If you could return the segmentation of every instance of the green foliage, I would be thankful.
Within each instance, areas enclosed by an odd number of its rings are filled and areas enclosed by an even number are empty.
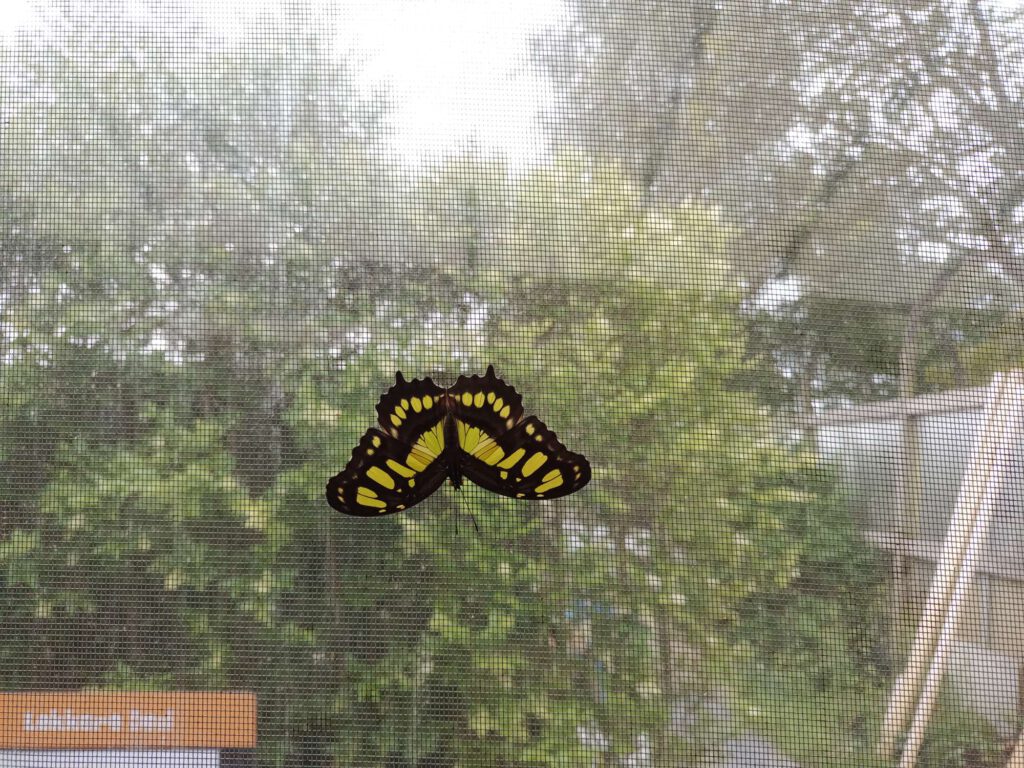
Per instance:
[[[807,296],[776,307],[747,312],[751,352],[764,362],[750,375],[743,377],[744,385],[761,394],[765,401],[781,407],[805,404],[811,396],[822,400],[861,401],[895,396],[903,321],[901,314],[887,311],[875,302]]]
[[[828,663],[834,673],[823,680],[807,675],[794,674],[793,669],[752,659],[731,670],[732,709],[741,718],[743,726],[768,738],[800,765],[834,768],[889,768],[894,762],[875,756],[875,749],[889,690],[887,682],[865,678],[848,659],[840,654],[831,657]],[[916,762],[922,768],[995,768],[1006,764],[1006,746],[991,724],[962,707],[952,691],[943,689]]]
[[[979,715],[966,709],[958,702],[955,694],[947,686],[940,697],[935,716],[930,723],[921,748],[918,763],[923,768],[1001,768],[1005,766],[1012,746],[1005,738],[1001,738],[994,726]]]
[[[799,765],[839,768],[888,768],[890,761],[875,758],[874,751],[880,719],[885,707],[887,686],[879,681],[866,678],[843,656],[841,639],[826,650],[826,658],[816,661],[817,668],[828,665],[831,675],[801,674],[797,668],[751,657],[730,671],[731,706],[744,727],[767,738]]]
[[[796,467],[787,480],[807,494],[808,504],[779,506],[778,519],[787,531],[804,545],[794,566],[794,577],[786,589],[761,591],[744,601],[735,639],[750,649],[750,657],[771,663],[782,669],[794,670],[826,689],[830,675],[850,675],[876,682],[886,678],[891,664],[883,650],[884,632],[884,563],[880,555],[865,543],[853,524],[846,504],[838,493],[835,476],[818,465],[807,462],[803,467]]]

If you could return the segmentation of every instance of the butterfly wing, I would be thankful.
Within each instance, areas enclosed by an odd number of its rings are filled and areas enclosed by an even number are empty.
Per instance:
[[[501,434],[510,429],[522,419],[523,409],[521,395],[512,387],[496,376],[492,365],[487,368],[486,375],[460,376],[456,382],[447,392],[449,410],[455,418],[473,427],[484,427],[488,434],[495,435]]]
[[[568,451],[551,430],[535,417],[524,418],[520,394],[496,376],[492,365],[483,376],[461,377],[448,392],[448,409],[456,423],[460,451],[459,462],[461,471],[468,479],[490,491],[515,498],[538,499],[556,498],[577,491],[590,481],[590,465],[583,456]]]
[[[590,464],[584,456],[569,451],[539,419],[531,416],[518,423],[511,429],[492,439],[490,447],[483,451],[465,451],[460,457],[460,469],[469,480],[494,493],[521,499],[551,499],[570,494],[584,487],[591,478]]]
[[[445,461],[440,460],[440,451],[425,450],[418,441],[412,446],[376,429],[371,429],[362,438],[345,469],[328,481],[326,492],[327,502],[336,510],[348,515],[374,517],[404,511],[431,495],[443,482],[447,474]]]
[[[384,394],[377,406],[378,418],[383,430],[371,429],[362,438],[346,468],[327,483],[327,499],[330,505],[342,513],[360,516],[375,516],[404,511],[433,493],[443,482],[446,476],[444,420],[446,415],[444,391],[429,379],[406,381],[398,371],[395,385]]]
[[[486,460],[495,444],[495,440],[513,428],[522,418],[523,411],[520,396],[513,387],[496,377],[493,366],[489,366],[484,376],[461,376],[447,392],[447,407],[456,423],[459,448],[469,455]]]
[[[396,383],[381,398],[376,407],[380,426],[384,432],[411,445],[422,435],[440,422],[445,414],[444,391],[429,378],[406,381],[400,371],[396,373]]]

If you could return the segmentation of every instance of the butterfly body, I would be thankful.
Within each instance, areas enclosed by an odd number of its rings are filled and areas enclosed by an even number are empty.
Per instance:
[[[464,478],[461,467],[462,462],[459,451],[446,451],[441,460],[446,461],[447,476],[453,488],[457,490],[461,488]],[[444,419],[445,445],[456,445],[458,441],[458,429],[456,419],[449,413]]]
[[[443,389],[428,378],[406,381],[399,371],[395,384],[381,399],[377,406],[379,428],[370,429],[362,438],[346,468],[328,482],[326,496],[330,505],[342,513],[358,516],[378,516],[406,510],[436,491],[446,479],[458,490],[465,478],[495,493],[522,499],[556,498],[580,489],[590,480],[590,467],[585,457],[568,451],[537,417],[524,417],[519,393],[496,376],[491,365],[484,376],[461,376],[451,388]]]

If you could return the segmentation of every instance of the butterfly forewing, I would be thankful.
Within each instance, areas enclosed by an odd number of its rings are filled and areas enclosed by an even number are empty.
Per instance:
[[[396,375],[396,383],[381,398],[377,406],[378,419],[382,429],[393,437],[413,445],[423,433],[428,431],[442,421],[445,415],[444,390],[438,386],[429,378],[406,381],[400,371]]]
[[[491,436],[497,436],[509,430],[522,419],[523,412],[521,395],[512,387],[496,377],[493,366],[489,366],[485,375],[461,376],[447,392],[449,411],[455,418],[471,427],[483,429]]]
[[[528,417],[503,434],[493,438],[493,447],[482,457],[474,451],[467,451],[461,462],[461,469],[468,479],[492,492],[519,499],[552,499],[572,493],[587,485],[591,476],[589,463],[582,455],[570,452],[537,417]]]
[[[523,412],[520,395],[512,387],[496,377],[493,366],[489,366],[484,376],[460,377],[447,394],[448,410],[455,420],[459,449],[487,464],[494,464],[502,454],[495,441],[521,421]]]
[[[441,460],[443,445],[435,451],[428,441],[418,441],[412,445],[372,428],[362,438],[346,468],[328,482],[326,495],[330,506],[343,513],[358,516],[380,516],[402,511],[418,503],[434,492],[443,482],[446,476],[445,462]]]

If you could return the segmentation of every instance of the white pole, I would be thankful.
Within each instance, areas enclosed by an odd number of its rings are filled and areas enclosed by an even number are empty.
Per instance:
[[[995,455],[1004,451],[1008,441],[1008,432],[1018,415],[1021,391],[1021,372],[1013,371],[1008,374],[998,373],[994,376],[987,395],[983,421],[978,432],[974,450],[964,475],[959,494],[938,561],[929,594],[905,670],[896,682],[891,693],[877,751],[883,758],[892,755],[901,732],[909,720],[920,695],[934,650],[940,641],[965,558],[977,527],[978,519],[986,496],[995,480]]]
[[[978,511],[977,519],[949,605],[935,652],[907,738],[898,768],[912,768],[915,764],[935,702],[939,692],[942,678],[948,663],[952,644],[956,637],[961,616],[968,599],[971,582],[987,538],[987,529],[993,513],[1001,484],[1002,464],[1005,458],[1001,450],[999,457],[994,457],[995,469],[992,480],[985,493]]]

